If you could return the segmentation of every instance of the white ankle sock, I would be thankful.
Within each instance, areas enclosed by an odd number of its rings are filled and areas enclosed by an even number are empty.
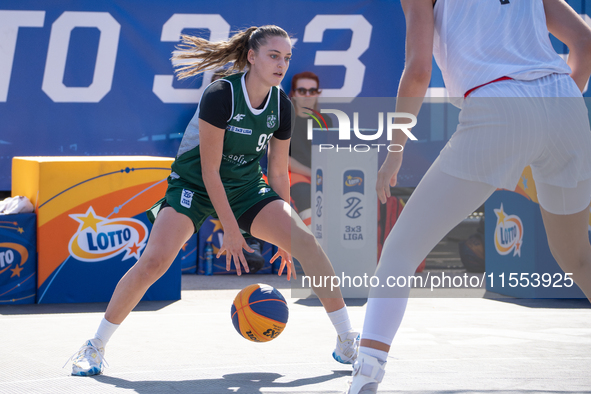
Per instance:
[[[388,353],[385,351],[383,351],[376,349],[363,346],[360,346],[359,351],[361,353],[377,358],[379,361],[384,362],[387,360]]]
[[[339,336],[340,335],[352,330],[352,326],[348,314],[347,308],[346,306],[336,311],[327,313]]]
[[[103,317],[94,338],[99,339],[102,343],[103,347],[107,345],[107,343],[110,339],[113,334],[119,326],[118,324],[114,324],[110,322]]]

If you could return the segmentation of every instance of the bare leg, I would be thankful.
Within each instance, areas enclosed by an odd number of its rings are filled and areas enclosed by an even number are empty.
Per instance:
[[[120,280],[114,292],[105,314],[105,319],[114,324],[120,324],[137,304],[151,285],[167,271],[182,246],[194,232],[194,225],[188,217],[175,211],[172,207],[164,207],[158,215],[151,232],[146,249],[138,261]]]
[[[254,219],[251,228],[252,235],[275,245],[291,254],[301,263],[304,270],[308,276],[335,276],[334,270],[328,258],[309,229],[287,203],[281,200],[276,200],[265,206]],[[340,289],[336,288],[332,291],[327,287],[313,287],[315,291],[327,312],[337,311],[345,306]]]
[[[546,231],[548,237],[548,241],[552,254],[562,269],[567,273],[573,273],[572,277],[575,282],[581,289],[591,302],[591,246],[588,236],[589,210],[588,208],[578,213],[567,215],[561,215],[553,214],[540,207]]]

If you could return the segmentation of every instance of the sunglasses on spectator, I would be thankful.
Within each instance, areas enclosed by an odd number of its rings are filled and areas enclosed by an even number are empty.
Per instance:
[[[300,87],[301,88],[296,88],[295,90],[299,95],[304,96],[308,94],[309,92],[310,96],[314,96],[319,95],[322,91],[316,88],[312,88],[308,89]]]

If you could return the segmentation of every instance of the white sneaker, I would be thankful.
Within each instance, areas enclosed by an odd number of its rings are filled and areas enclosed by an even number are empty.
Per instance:
[[[101,374],[104,368],[103,361],[106,365],[106,361],[104,358],[104,347],[99,339],[95,338],[87,341],[68,361],[73,360],[72,369],[72,375],[81,376],[89,376]]]
[[[353,331],[348,332],[337,336],[337,340],[336,347],[332,354],[334,359],[339,362],[345,364],[352,364],[356,360],[358,352],[359,345],[360,333]]]
[[[360,353],[353,367],[352,380],[348,382],[348,387],[344,394],[373,394],[377,393],[378,385],[382,380],[385,373],[385,368],[386,362],[381,361],[376,358],[366,354]]]

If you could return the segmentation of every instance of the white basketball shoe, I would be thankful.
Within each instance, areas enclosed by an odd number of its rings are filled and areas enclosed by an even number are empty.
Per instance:
[[[386,363],[379,360],[375,357],[362,353],[360,353],[354,364],[353,369],[352,380],[348,382],[348,386],[344,394],[373,394],[377,393],[378,386],[381,382],[385,373],[385,367]]]

